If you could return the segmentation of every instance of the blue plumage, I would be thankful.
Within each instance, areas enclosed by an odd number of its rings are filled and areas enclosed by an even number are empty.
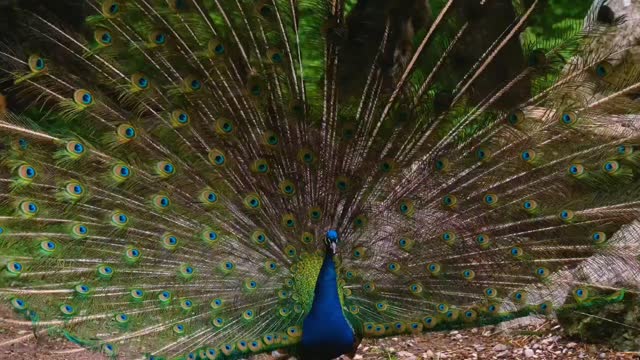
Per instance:
[[[303,358],[322,360],[334,358],[352,351],[355,343],[355,336],[353,330],[347,321],[343,313],[337,288],[336,270],[332,252],[327,250],[316,284],[313,303],[311,310],[303,323],[302,350]]]

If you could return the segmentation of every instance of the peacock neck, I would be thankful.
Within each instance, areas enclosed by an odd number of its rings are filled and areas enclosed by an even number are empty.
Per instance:
[[[327,252],[324,258],[322,266],[318,276],[314,293],[314,299],[312,309],[318,310],[330,305],[333,310],[339,309],[342,314],[342,310],[337,285],[337,275],[334,258],[334,255]]]
[[[355,340],[353,331],[343,313],[338,290],[336,268],[333,254],[328,251],[325,257],[316,282],[312,307],[303,324],[302,349],[304,359],[331,359],[352,351]]]

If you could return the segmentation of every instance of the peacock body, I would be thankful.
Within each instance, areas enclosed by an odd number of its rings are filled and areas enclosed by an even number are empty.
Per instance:
[[[621,27],[639,35],[632,22],[599,2],[593,6],[584,29],[553,42],[524,37],[525,28],[538,12],[548,11],[542,1],[410,1],[388,2],[239,0],[87,0],[89,34],[38,13],[22,13],[25,22],[0,51],[0,70],[11,83],[9,107],[1,114],[2,149],[0,223],[0,298],[23,320],[1,319],[32,325],[34,334],[51,333],[112,358],[181,359],[235,359],[282,348],[305,359],[329,359],[355,351],[360,339],[485,325],[556,309],[576,312],[625,299],[638,271],[638,238],[629,224],[638,217],[640,206],[638,130],[640,76],[633,60],[637,42],[618,47],[611,40]]]

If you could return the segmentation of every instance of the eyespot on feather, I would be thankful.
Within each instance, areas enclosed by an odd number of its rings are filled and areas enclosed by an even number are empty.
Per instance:
[[[581,176],[585,175],[585,171],[586,171],[583,165],[578,163],[573,163],[575,164],[571,164],[568,168],[568,173],[572,176],[578,178],[583,177]]]
[[[132,86],[132,90],[135,91],[140,91],[148,89],[151,85],[151,83],[148,77],[143,73],[139,72],[132,75],[130,79]]]
[[[448,245],[452,245],[456,242],[457,236],[455,232],[451,231],[446,231],[440,235],[440,239],[446,243]]]
[[[243,200],[244,207],[250,210],[257,210],[261,208],[261,201],[257,194],[253,193],[250,193],[245,196]]]
[[[160,30],[156,30],[148,34],[147,39],[149,44],[154,47],[163,46],[167,44],[169,37],[167,33]]]
[[[182,12],[188,10],[190,5],[190,0],[168,0],[167,2],[171,10],[175,12]]]
[[[491,244],[491,239],[489,235],[487,234],[478,234],[475,239],[477,244],[482,248],[484,249],[488,248]]]
[[[298,152],[297,157],[299,161],[305,165],[310,166],[315,164],[317,159],[315,154],[312,150],[307,148],[303,148]]]
[[[205,87],[201,79],[193,75],[192,75],[185,77],[182,84],[182,88],[184,91],[189,93],[202,91],[201,90]]]
[[[411,238],[404,236],[397,240],[398,247],[402,250],[410,253],[414,246],[415,246],[415,242],[416,241]]]
[[[40,212],[40,208],[38,204],[36,202],[28,200],[24,200],[26,201],[21,201],[18,206],[18,209],[22,216],[26,218],[30,218],[35,216]]]
[[[291,181],[286,179],[281,182],[280,183],[278,187],[282,195],[290,197],[295,195],[297,190],[295,184]]]
[[[227,160],[224,153],[221,150],[217,149],[211,149],[208,154],[208,158],[211,164],[217,167],[222,167],[226,165]]]
[[[313,207],[309,209],[308,214],[309,219],[313,222],[315,222],[319,221],[322,217],[322,210],[318,207]]]
[[[71,236],[75,239],[82,239],[89,235],[89,230],[87,226],[83,224],[74,224],[71,228]]]
[[[190,118],[189,114],[185,111],[181,109],[176,109],[171,112],[171,116],[170,117],[171,121],[171,125],[175,128],[180,128],[185,126],[189,124],[190,120]]]
[[[121,163],[116,164],[112,166],[111,174],[113,178],[117,182],[123,182],[126,180],[131,178],[133,173],[129,166],[126,165]]]
[[[116,226],[119,227],[124,227],[128,224],[130,220],[128,216],[123,212],[119,211],[114,211],[111,216],[111,223]]]
[[[31,182],[37,175],[37,172],[35,168],[30,165],[26,164],[24,164],[19,166],[17,171],[19,178],[27,182]]]
[[[98,45],[102,47],[108,47],[112,45],[114,40],[112,35],[110,31],[106,29],[98,29],[94,31],[94,38]]]
[[[404,199],[402,200],[401,200],[398,206],[398,209],[401,214],[410,217],[414,215],[415,211],[415,209],[413,201],[409,199]]]
[[[525,119],[525,114],[522,110],[518,109],[516,110],[515,110],[509,114],[508,114],[506,119],[509,124],[515,127],[522,125]]]
[[[614,160],[609,160],[611,161],[606,161],[602,166],[603,171],[607,174],[612,175],[616,174],[620,169],[620,164],[619,162]]]
[[[595,74],[598,78],[605,79],[610,76],[613,72],[613,67],[611,63],[607,61],[602,61],[595,65],[594,69],[593,70]]]
[[[64,186],[64,199],[71,201],[76,201],[86,196],[86,190],[84,186],[80,182],[73,180],[66,182]]]
[[[160,161],[156,163],[155,169],[158,176],[163,179],[167,179],[174,176],[176,174],[177,170],[175,166],[172,162],[168,161]]]
[[[591,234],[590,238],[593,243],[593,244],[598,245],[604,244],[607,240],[607,234],[604,232],[600,231],[596,231]]]
[[[234,133],[235,129],[235,123],[231,120],[227,118],[221,117],[222,118],[218,118],[215,122],[215,130],[217,134],[222,135],[230,135]]]
[[[483,147],[479,147],[475,152],[475,156],[478,161],[485,162],[490,160],[493,154],[493,153],[489,148]]]
[[[222,42],[218,39],[215,38],[208,41],[208,52],[209,56],[213,58],[226,56],[227,50]]]
[[[268,147],[273,148],[279,145],[280,141],[279,136],[275,133],[271,131],[267,131],[262,134],[261,141],[262,144]]]
[[[447,208],[452,209],[456,208],[457,204],[457,200],[456,196],[451,194],[446,194],[442,199],[442,204]]]
[[[122,5],[119,1],[111,0],[104,0],[102,3],[101,7],[101,11],[104,17],[109,18],[115,18],[121,13],[123,4]]]
[[[116,133],[118,140],[119,143],[125,143],[129,142],[133,140],[137,137],[137,132],[135,127],[130,124],[126,123],[124,123],[119,125],[116,129]]]
[[[274,16],[275,12],[270,2],[264,0],[260,0],[255,6],[255,10],[258,15],[263,19],[269,21],[271,21]]]
[[[282,51],[279,49],[272,48],[267,51],[267,58],[272,64],[277,65],[282,65],[285,61],[285,57]]]
[[[281,223],[282,227],[286,230],[290,230],[291,231],[295,229],[297,225],[297,223],[296,219],[294,215],[290,213],[288,213],[283,215],[281,219]]]
[[[561,112],[559,115],[559,120],[563,125],[567,126],[571,126],[575,125],[578,121],[578,117],[576,113],[571,111],[564,111],[566,112]]]
[[[467,269],[462,271],[462,276],[465,280],[470,281],[474,280],[475,276],[475,271],[474,271],[470,269]]]
[[[168,250],[171,251],[175,250],[178,246],[179,242],[178,238],[174,235],[170,233],[165,233],[161,238],[161,242],[163,247]]]
[[[447,172],[449,169],[450,171],[450,163],[448,159],[446,158],[441,158],[435,161],[435,169],[440,172]]]
[[[35,74],[43,72],[47,70],[47,63],[46,61],[41,55],[37,54],[33,54],[29,56],[28,60],[28,64],[31,71],[31,72]]]
[[[71,159],[76,160],[80,158],[85,155],[86,151],[87,153],[85,146],[81,143],[77,141],[73,140],[71,140],[66,143],[65,147],[66,153]]]
[[[74,92],[73,99],[75,103],[81,107],[88,107],[94,104],[94,98],[92,94],[87,90],[83,89],[79,89]]]

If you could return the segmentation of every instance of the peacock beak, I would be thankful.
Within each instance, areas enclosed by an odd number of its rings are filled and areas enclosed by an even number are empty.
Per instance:
[[[336,254],[337,252],[337,243],[335,242],[331,242],[330,245],[332,253],[332,254]]]

